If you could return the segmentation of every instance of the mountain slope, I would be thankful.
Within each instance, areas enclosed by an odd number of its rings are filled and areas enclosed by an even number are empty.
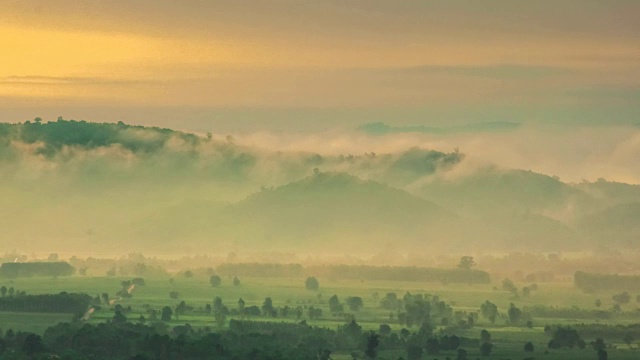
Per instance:
[[[229,208],[221,221],[226,224],[226,233],[239,239],[258,239],[269,242],[274,245],[322,247],[326,245],[367,250],[382,244],[397,244],[400,248],[411,245],[422,244],[426,246],[444,243],[461,238],[461,233],[456,225],[462,221],[459,217],[423,199],[372,181],[364,181],[345,173],[317,173],[300,181],[272,189],[266,189]]]
[[[418,189],[414,192],[441,205],[460,210],[466,213],[474,213],[491,215],[496,214],[509,214],[515,211],[531,211],[536,212],[560,210],[569,205],[580,208],[593,206],[596,202],[587,194],[580,190],[570,186],[553,177],[529,171],[513,169],[503,169],[493,166],[487,166],[465,176],[452,179],[437,178]]]
[[[633,203],[628,203],[618,204],[598,212],[585,216],[578,221],[578,227],[584,236],[588,238],[596,244],[606,246],[637,246],[640,242],[640,201]]]

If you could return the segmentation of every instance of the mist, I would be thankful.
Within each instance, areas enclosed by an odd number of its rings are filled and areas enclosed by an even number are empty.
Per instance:
[[[434,253],[465,251],[587,251],[612,241],[634,248],[639,229],[624,221],[638,216],[636,203],[640,200],[639,171],[640,133],[636,127],[600,127],[520,126],[506,130],[461,127],[454,131],[401,130],[375,135],[360,127],[322,132],[189,133],[167,129],[58,119],[50,122],[37,121],[2,125],[0,159],[0,192],[7,205],[0,210],[4,246],[17,251],[120,254],[136,251],[152,254],[187,254],[262,250],[333,256],[346,250],[355,255],[372,256],[386,249],[405,255],[426,246]],[[606,233],[593,231],[593,224],[616,228],[617,239],[611,241]],[[377,249],[365,245],[372,242],[379,244]]]

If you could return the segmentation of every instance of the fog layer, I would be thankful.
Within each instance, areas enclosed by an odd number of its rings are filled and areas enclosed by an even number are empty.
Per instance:
[[[636,128],[576,129],[551,132],[546,129],[522,127],[503,129],[459,129],[445,135],[422,129],[405,128],[373,134],[364,128],[318,134],[191,134],[167,129],[58,120],[49,123],[38,121],[0,125],[0,207],[1,246],[21,251],[71,251],[76,253],[142,251],[146,253],[197,253],[261,248],[276,251],[377,254],[384,248],[402,252],[422,251],[435,252],[485,250],[583,251],[607,244],[635,247],[640,233],[636,219],[640,218],[640,192],[637,154],[640,149],[640,134]],[[592,181],[577,181],[576,173]],[[562,150],[561,143],[573,151]]]

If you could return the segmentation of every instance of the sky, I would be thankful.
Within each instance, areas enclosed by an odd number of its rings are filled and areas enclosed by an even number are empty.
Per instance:
[[[609,164],[617,148],[631,144],[622,157],[629,160],[638,147],[640,107],[640,2],[633,0],[553,0],[527,1],[512,0],[286,1],[194,0],[177,2],[164,0],[56,1],[4,0],[0,9],[0,73],[0,121],[17,122],[40,116],[49,121],[59,117],[105,122],[121,121],[199,132],[246,134],[249,141],[273,139],[274,134],[299,133],[315,136],[316,149],[326,150],[326,138],[338,131],[351,131],[366,123],[383,122],[392,126],[424,126],[447,127],[489,122],[510,122],[522,124],[512,136],[479,134],[415,140],[415,133],[397,142],[398,135],[363,140],[365,149],[352,144],[346,151],[386,149],[397,143],[467,149],[504,165],[558,173],[572,179],[595,178],[594,172],[613,167],[618,170],[637,165],[637,160]],[[260,144],[268,147],[315,143],[311,138],[282,138]],[[542,166],[550,162],[548,148],[561,155],[554,168]],[[576,173],[566,170],[568,164],[590,170]],[[615,177],[640,183],[640,175]],[[509,147],[493,146],[497,138]],[[601,165],[590,166],[598,158]]]
[[[247,1],[89,1],[61,0],[55,1],[5,0],[0,11],[0,47],[5,49],[0,57],[0,105],[4,108],[132,108],[217,109],[351,109],[345,120],[374,113],[373,109],[401,109],[412,114],[403,118],[410,122],[425,116],[449,121],[485,121],[487,117],[518,117],[522,121],[570,121],[627,123],[637,121],[640,86],[640,3],[632,0],[595,1],[591,0],[528,1],[495,0],[483,1]],[[131,119],[146,117],[132,110]]]

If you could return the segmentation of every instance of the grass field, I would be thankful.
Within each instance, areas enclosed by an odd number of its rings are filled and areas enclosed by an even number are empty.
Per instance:
[[[217,328],[213,316],[197,312],[216,297],[222,298],[224,304],[231,309],[237,308],[237,302],[241,297],[247,306],[256,305],[260,307],[266,297],[272,297],[274,306],[313,306],[323,308],[323,317],[315,320],[306,319],[306,311],[303,317],[311,325],[334,329],[346,323],[343,317],[335,317],[330,314],[327,304],[328,298],[335,294],[343,301],[350,296],[360,296],[364,301],[364,308],[354,314],[357,321],[365,330],[378,330],[380,323],[391,323],[393,330],[400,330],[402,326],[390,322],[389,311],[381,308],[373,296],[375,292],[381,297],[390,292],[396,292],[400,298],[406,293],[437,295],[458,310],[478,312],[480,304],[487,299],[497,304],[501,313],[505,313],[511,301],[519,307],[538,305],[595,309],[594,300],[603,299],[602,308],[610,308],[613,302],[609,293],[586,294],[567,283],[544,283],[528,298],[512,299],[510,293],[494,289],[498,284],[478,285],[445,285],[428,283],[376,281],[332,280],[320,279],[320,289],[316,291],[306,290],[302,278],[243,278],[239,286],[232,285],[231,279],[225,278],[220,287],[212,287],[206,278],[177,278],[173,280],[166,278],[145,278],[146,285],[135,287],[132,298],[119,301],[121,305],[133,309],[125,315],[131,321],[136,321],[141,315],[148,316],[147,308],[160,309],[167,305],[173,308],[183,300],[197,311],[173,319],[170,325],[181,325],[188,322],[191,326]],[[478,339],[480,330],[485,329],[491,331],[494,348],[491,358],[497,359],[534,357],[538,359],[597,359],[596,352],[589,347],[582,350],[551,350],[546,354],[549,337],[544,332],[545,324],[562,324],[593,323],[593,320],[574,318],[534,318],[532,328],[509,326],[503,318],[499,318],[493,326],[481,316],[473,328],[457,331],[456,335]],[[112,298],[121,287],[121,281],[131,279],[116,277],[85,277],[76,276],[55,278],[26,278],[0,283],[31,294],[57,293],[62,291],[73,292],[83,292],[95,296],[107,292]],[[64,321],[69,321],[72,316],[65,314],[0,313],[1,329],[27,330],[42,334],[48,326]],[[640,346],[633,344],[631,348],[620,339],[604,339],[607,343],[616,346],[608,350],[610,359],[640,359]],[[101,310],[95,312],[90,322],[106,321],[113,316],[113,310],[104,305]],[[616,324],[638,323],[640,318],[628,317],[616,317],[599,323]],[[395,359],[401,356],[407,357],[405,352],[382,352],[381,358]],[[294,317],[269,319],[258,317],[251,320],[298,322]],[[535,344],[535,353],[524,354],[523,346],[528,340]],[[453,352],[422,358],[456,358]],[[467,349],[472,359],[480,357],[479,349]],[[635,310],[637,303],[633,302],[622,307],[626,311]],[[172,290],[179,293],[179,299],[170,299],[169,294]],[[335,354],[334,359],[349,358],[348,354]]]

